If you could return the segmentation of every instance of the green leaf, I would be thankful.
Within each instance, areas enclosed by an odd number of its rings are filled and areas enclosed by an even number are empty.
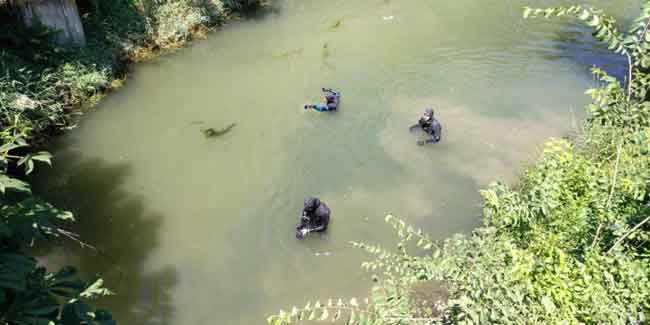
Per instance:
[[[103,287],[103,279],[99,278],[92,284],[88,287],[81,293],[80,292],[80,297],[85,298],[95,298],[93,297],[112,295],[113,293],[109,290]]]
[[[58,213],[54,216],[58,219],[63,220],[75,221],[74,215],[69,211],[58,211]]]
[[[552,314],[556,312],[556,307],[551,298],[547,296],[544,296],[541,301],[541,303],[544,308],[548,314]]]
[[[29,175],[34,169],[34,164],[33,160],[29,159],[26,164],[26,174]]]
[[[524,19],[530,18],[528,17],[530,16],[532,12],[532,8],[528,7],[524,7],[523,16]]]
[[[32,155],[32,159],[35,160],[47,163],[47,164],[51,165],[51,160],[52,156],[49,152],[43,151],[37,153]]]
[[[24,145],[22,145],[15,143],[7,143],[1,146],[0,147],[0,154],[4,154],[7,153],[12,150],[20,147],[24,147]]]
[[[20,180],[10,177],[5,174],[0,174],[0,192],[5,193],[7,189],[12,189],[21,192],[31,193],[31,190],[29,184]]]
[[[337,309],[334,315],[332,320],[335,321],[339,320],[341,315],[341,309]]]
[[[641,59],[641,66],[644,68],[649,68],[650,66],[650,57],[648,56],[643,56]]]
[[[322,313],[320,317],[320,320],[323,321],[327,320],[329,317],[329,313],[327,308],[325,307],[323,308],[322,309]]]
[[[351,310],[350,313],[349,318],[347,322],[347,324],[355,324],[356,320],[356,314],[354,310]]]

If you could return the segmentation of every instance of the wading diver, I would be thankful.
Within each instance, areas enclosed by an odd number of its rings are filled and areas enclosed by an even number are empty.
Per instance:
[[[329,207],[325,203],[314,197],[307,197],[304,202],[304,206],[299,224],[296,228],[296,238],[303,239],[309,232],[322,232],[326,231],[329,223],[331,211]]]
[[[441,125],[438,120],[434,118],[434,112],[432,108],[426,108],[422,116],[417,123],[408,129],[412,132],[418,129],[422,129],[430,138],[426,140],[420,140],[416,143],[419,145],[423,145],[427,143],[436,143],[440,141],[441,137],[442,129]]]

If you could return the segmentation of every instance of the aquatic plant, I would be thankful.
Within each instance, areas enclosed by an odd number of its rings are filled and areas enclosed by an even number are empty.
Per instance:
[[[217,137],[224,135],[232,130],[236,125],[236,123],[232,123],[227,126],[221,129],[207,128],[201,128],[201,131],[204,136],[204,137],[208,138]]]
[[[343,18],[339,18],[341,19],[337,19],[332,25],[330,25],[329,29],[332,30],[338,29],[342,24],[343,22]]]
[[[321,52],[321,56],[323,59],[327,59],[330,55],[329,44],[328,42],[325,42],[322,47]]]
[[[441,242],[434,242],[420,230],[410,227],[403,220],[390,216],[385,219],[396,231],[399,241],[394,251],[366,243],[352,243],[373,255],[373,260],[361,264],[363,268],[374,273],[375,284],[367,305],[337,309],[336,305],[320,311],[311,319],[332,319],[331,315],[351,309],[368,316],[362,320],[348,318],[348,324],[478,323],[547,324],[563,323],[598,324],[647,324],[650,311],[650,147],[650,104],[647,99],[650,82],[650,1],[643,1],[642,12],[628,31],[623,34],[613,18],[596,9],[576,6],[541,9],[525,8],[524,17],[572,17],[594,29],[594,36],[627,60],[627,78],[623,83],[597,67],[592,70],[598,84],[586,92],[592,99],[583,129],[574,142],[556,139],[548,142],[537,163],[524,173],[516,189],[498,182],[481,191],[484,202],[483,225],[468,235],[456,235]],[[287,324],[304,317],[310,308],[297,308],[268,317],[269,324]],[[429,288],[432,283],[436,288],[422,294],[421,288]],[[419,247],[417,254],[410,251]]]

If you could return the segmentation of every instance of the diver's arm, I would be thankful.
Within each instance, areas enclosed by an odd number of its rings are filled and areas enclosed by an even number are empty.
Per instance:
[[[315,104],[317,105],[313,105],[313,109],[320,112],[325,112],[330,110],[328,106],[323,104]]]
[[[315,228],[310,228],[309,230],[310,232],[315,231],[319,231],[325,229],[325,227],[326,226],[322,225],[320,226],[319,226]]]
[[[410,132],[417,130],[417,129],[422,127],[421,126],[418,122],[418,124],[415,124],[409,127],[409,131],[412,131]]]

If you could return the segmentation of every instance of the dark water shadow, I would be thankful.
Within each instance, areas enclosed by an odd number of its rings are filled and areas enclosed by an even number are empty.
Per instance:
[[[242,17],[248,20],[254,20],[259,21],[267,19],[272,16],[276,16],[281,14],[282,10],[282,4],[275,2],[273,2],[267,5],[251,5],[243,8],[241,12]]]
[[[56,151],[55,168],[42,170],[32,181],[35,193],[58,207],[72,211],[78,221],[64,227],[79,234],[83,240],[95,246],[97,250],[79,248],[79,244],[69,241],[63,241],[58,253],[54,251],[44,254],[44,260],[54,260],[56,264],[70,264],[78,267],[84,276],[88,277],[97,274],[105,278],[105,285],[117,295],[98,300],[97,305],[111,310],[120,324],[171,324],[174,314],[172,291],[177,281],[177,272],[171,267],[155,271],[145,270],[146,259],[158,245],[158,231],[162,217],[147,210],[141,197],[124,188],[124,183],[132,171],[127,163],[108,163],[100,159],[83,157],[80,152],[72,150]]]
[[[570,59],[574,62],[587,69],[595,66],[603,69],[620,80],[625,81],[627,70],[627,61],[623,55],[616,54],[607,49],[606,45],[597,41],[592,34],[592,30],[582,25],[573,23],[560,30],[554,35],[553,39],[556,43],[556,46],[565,57]]]
[[[579,23],[571,21],[562,21],[562,27],[551,32],[540,32],[532,35],[523,50],[546,60],[551,61],[569,60],[571,62],[576,64],[578,69],[586,74],[590,74],[589,70],[595,66],[604,70],[621,81],[625,81],[627,76],[627,63],[626,58],[622,55],[616,54],[607,49],[607,45],[598,41],[593,35],[593,30]]]

